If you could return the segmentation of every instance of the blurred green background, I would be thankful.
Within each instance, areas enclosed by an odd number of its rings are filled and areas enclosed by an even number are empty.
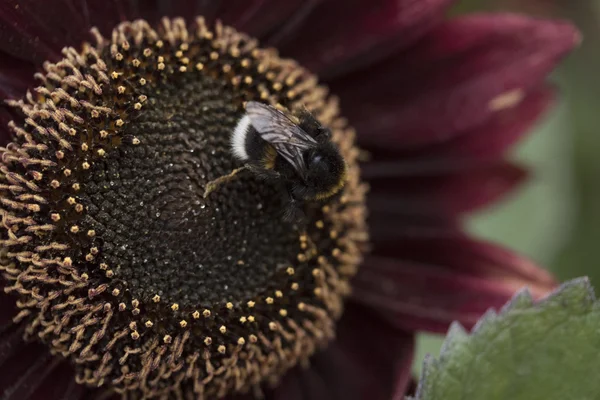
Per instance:
[[[600,136],[596,131],[600,116],[600,0],[462,0],[452,11],[453,15],[482,11],[514,11],[538,16],[568,19],[574,22],[583,33],[583,43],[561,66],[552,77],[561,91],[561,101],[538,125],[534,132],[515,149],[513,158],[533,169],[532,179],[507,201],[468,220],[469,229],[480,236],[505,244],[548,267],[562,280],[584,275],[589,276],[595,287],[600,287],[600,270],[593,255],[600,250],[600,191]],[[419,335],[414,369],[418,374],[425,353],[437,355],[443,338],[433,335]]]

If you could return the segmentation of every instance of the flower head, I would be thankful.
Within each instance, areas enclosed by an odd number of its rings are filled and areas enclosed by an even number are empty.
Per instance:
[[[577,33],[567,24],[509,15],[487,15],[440,22],[448,1],[382,1],[380,9],[360,0],[340,9],[340,2],[251,2],[223,7],[184,1],[166,5],[131,2],[67,4],[53,13],[30,1],[0,12],[5,58],[0,69],[0,89],[9,107],[1,115],[11,135],[0,152],[1,256],[6,297],[4,341],[15,351],[0,367],[21,376],[2,387],[22,400],[46,391],[47,379],[26,386],[33,373],[63,377],[53,385],[57,398],[90,398],[86,386],[122,393],[126,398],[208,398],[265,392],[272,398],[392,398],[406,390],[414,330],[444,331],[455,318],[469,326],[488,307],[501,305],[521,284],[529,283],[540,295],[555,284],[553,278],[525,259],[490,244],[474,241],[461,232],[459,216],[499,198],[523,179],[525,172],[502,159],[505,151],[547,106],[553,96],[543,80],[552,67],[577,41]],[[291,222],[280,217],[288,199],[278,180],[264,180],[233,157],[230,136],[251,99],[294,113],[307,109],[330,131],[349,171],[342,192],[323,201],[302,203],[305,219]],[[344,27],[333,30],[333,14]],[[38,343],[22,344],[21,336]]]

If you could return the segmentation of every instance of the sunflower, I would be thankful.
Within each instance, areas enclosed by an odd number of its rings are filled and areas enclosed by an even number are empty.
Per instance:
[[[580,38],[570,24],[509,14],[475,15],[447,20],[443,16],[451,0],[310,1],[0,1],[0,91],[7,103],[0,115],[3,128],[0,169],[1,267],[4,276],[0,326],[0,384],[4,399],[95,399],[119,395],[126,399],[184,399],[256,397],[275,399],[400,399],[408,388],[415,331],[444,332],[454,319],[470,327],[486,309],[501,305],[523,284],[540,296],[555,285],[554,278],[529,260],[492,244],[469,237],[461,228],[461,216],[500,199],[525,178],[525,171],[505,159],[505,154],[555,98],[544,78]],[[348,167],[342,192],[326,200],[303,204],[303,221],[282,220],[281,186],[248,173],[236,175],[208,193],[205,188],[243,166],[231,153],[229,139],[248,101],[260,101],[293,113],[307,109],[329,130]]]

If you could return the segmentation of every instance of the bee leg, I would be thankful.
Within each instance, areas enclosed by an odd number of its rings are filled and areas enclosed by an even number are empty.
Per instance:
[[[302,202],[294,197],[290,191],[287,191],[283,200],[285,202],[286,206],[283,212],[283,221],[299,224],[303,224],[306,220],[306,216],[302,208]]]
[[[294,203],[289,203],[283,213],[283,220],[289,222],[299,224],[303,224],[306,218],[305,214],[300,206],[297,201],[292,202]]]
[[[272,169],[266,169],[249,164],[244,166],[251,171],[254,175],[256,177],[260,180],[269,181],[274,181],[280,179],[280,174]]]
[[[234,179],[235,176],[240,172],[246,169],[246,166],[239,168],[235,169],[230,173],[226,175],[221,176],[207,183],[205,189],[204,196],[202,197],[207,198],[209,194],[215,190],[220,186]]]

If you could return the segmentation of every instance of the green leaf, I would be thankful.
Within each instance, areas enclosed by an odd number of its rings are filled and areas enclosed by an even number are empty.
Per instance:
[[[420,400],[571,400],[600,400],[600,305],[587,278],[580,278],[563,284],[555,293],[535,304],[527,290],[520,291],[498,314],[492,311],[486,313],[469,335],[459,324],[453,324],[449,331],[438,359],[429,356],[425,358],[423,371],[415,399]]]

